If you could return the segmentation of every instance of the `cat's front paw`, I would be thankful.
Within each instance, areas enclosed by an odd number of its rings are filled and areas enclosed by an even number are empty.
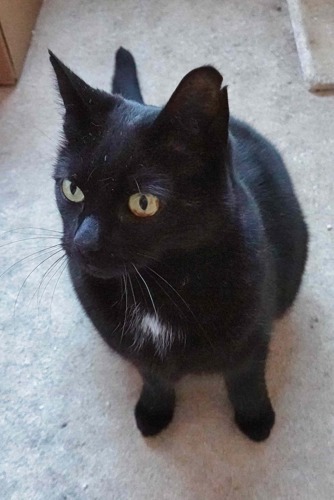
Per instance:
[[[174,406],[161,408],[153,407],[149,408],[145,406],[141,400],[139,400],[135,408],[135,415],[137,426],[140,431],[144,437],[153,436],[159,433],[168,426],[173,417],[174,411]]]
[[[269,437],[270,433],[275,421],[275,414],[271,406],[262,411],[257,417],[250,417],[242,413],[236,412],[235,416],[235,420],[240,430],[252,440],[258,442],[263,441]]]

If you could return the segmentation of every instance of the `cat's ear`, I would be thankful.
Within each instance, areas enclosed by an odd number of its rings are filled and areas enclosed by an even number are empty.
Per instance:
[[[203,66],[192,71],[184,77],[159,115],[157,124],[169,130],[174,130],[178,136],[191,137],[201,136],[205,135],[214,139],[214,134],[220,134],[220,140],[226,143],[228,131],[229,113],[227,93],[227,87],[221,88],[223,77],[217,70],[210,66]]]
[[[65,121],[70,119],[72,127],[84,127],[92,121],[99,123],[104,121],[107,113],[112,107],[114,103],[113,97],[105,92],[92,88],[67,67],[49,50],[50,60],[55,72],[58,84],[59,91],[63,101],[66,110]]]

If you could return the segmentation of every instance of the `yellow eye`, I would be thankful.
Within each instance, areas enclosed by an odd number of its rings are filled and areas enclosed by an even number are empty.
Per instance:
[[[84,199],[84,195],[80,188],[72,181],[65,179],[62,183],[62,190],[64,195],[68,200],[73,202],[76,203],[81,203]]]
[[[139,217],[147,217],[155,215],[159,208],[159,199],[155,196],[151,194],[136,193],[130,196],[128,204],[130,209],[133,214]]]

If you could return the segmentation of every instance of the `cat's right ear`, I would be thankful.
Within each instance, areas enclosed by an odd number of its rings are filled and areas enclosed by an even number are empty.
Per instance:
[[[105,92],[92,88],[87,84],[67,67],[49,50],[50,60],[56,75],[60,95],[63,101],[66,112],[65,117],[65,134],[66,132],[66,121],[70,122],[72,131],[75,127],[79,129],[88,126],[93,122],[102,125],[106,118],[108,112],[113,107],[114,101],[113,97]]]

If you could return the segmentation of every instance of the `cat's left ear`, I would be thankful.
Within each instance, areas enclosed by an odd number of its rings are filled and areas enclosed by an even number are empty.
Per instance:
[[[222,144],[226,144],[228,135],[229,111],[227,92],[227,87],[221,88],[223,77],[216,69],[210,66],[203,66],[192,71],[184,77],[159,115],[156,125],[182,139],[196,140],[201,137],[206,139],[210,143],[218,141]]]
[[[72,125],[81,128],[88,124],[93,120],[95,122],[102,122],[105,118],[108,111],[113,107],[114,101],[113,97],[105,92],[92,88],[87,84],[67,67],[49,50],[50,60],[55,72],[57,79],[59,91],[63,101],[66,110],[65,121],[70,120]]]

